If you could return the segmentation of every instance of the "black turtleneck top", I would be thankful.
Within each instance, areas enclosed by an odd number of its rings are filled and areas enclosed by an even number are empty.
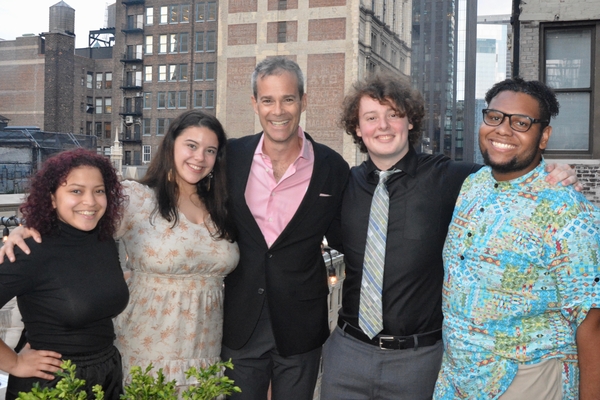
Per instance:
[[[27,334],[27,341],[35,350],[52,350],[60,353],[64,356],[93,353],[105,349],[112,344],[115,336],[112,321],[127,305],[129,294],[120,266],[116,244],[112,239],[99,241],[97,229],[86,233],[60,221],[58,232],[44,236],[41,245],[30,239],[25,240],[32,252],[28,256],[15,247],[16,261],[12,264],[6,259],[0,266],[0,307],[16,295],[19,308]]]

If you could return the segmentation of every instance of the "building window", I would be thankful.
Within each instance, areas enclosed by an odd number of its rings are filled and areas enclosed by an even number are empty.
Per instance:
[[[105,75],[105,89],[111,89],[112,87],[112,72],[106,72]]]
[[[206,4],[204,3],[199,3],[197,4],[196,5],[196,21],[199,22],[204,22],[205,20],[205,10]]]
[[[148,66],[144,66],[144,82],[152,82],[152,66],[150,65]]]
[[[203,80],[204,78],[204,63],[197,63],[195,64],[194,65],[194,80],[199,81]]]
[[[157,108],[162,109],[166,108],[166,93],[164,92],[158,92],[157,95]]]
[[[104,99],[104,110],[105,114],[111,114],[112,112],[112,99],[109,97],[108,97]]]
[[[187,108],[187,91],[182,91],[178,92],[178,103],[177,107],[180,108],[184,109]]]
[[[183,23],[189,23],[190,17],[190,10],[191,6],[188,4],[183,4],[185,5],[181,5],[180,22]]]
[[[95,132],[94,132],[97,137],[102,137],[102,122],[96,122],[95,125]]]
[[[176,81],[177,79],[177,65],[169,65],[168,68],[169,73],[168,74],[168,80],[171,81]]]
[[[93,87],[93,74],[92,72],[88,72],[87,75],[87,82],[86,87],[90,89],[94,88]]]
[[[177,53],[178,51],[178,38],[179,34],[169,34],[169,53]]]
[[[194,108],[202,108],[203,106],[203,92],[200,90],[196,90],[194,93]]]
[[[151,136],[151,121],[149,118],[145,118],[142,121],[143,136]]]
[[[205,79],[208,80],[215,80],[216,70],[216,64],[213,62],[209,63],[206,63],[206,72]]]
[[[214,21],[216,20],[217,12],[216,2],[212,1],[209,1],[207,4],[207,20],[210,21]]]
[[[166,81],[167,75],[167,66],[165,65],[159,65],[158,68],[158,81],[161,82],[162,82]]]
[[[204,32],[196,32],[195,37],[195,51],[198,52],[203,52],[204,50]]]
[[[177,105],[177,92],[169,91],[168,94],[168,99],[167,108],[171,109],[175,109]]]
[[[148,109],[152,108],[152,93],[150,92],[144,92],[143,95],[143,107],[144,109]]]
[[[553,88],[560,104],[560,114],[551,122],[552,128],[552,134],[546,149],[548,153],[555,152],[559,154],[594,154],[593,134],[594,119],[593,104],[598,101],[593,85],[593,72],[596,68],[594,60],[594,45],[597,28],[595,25],[586,25],[574,26],[549,24],[543,26],[543,46],[544,60],[543,73],[546,84]],[[600,151],[600,143],[596,144]]]
[[[173,5],[169,6],[169,23],[173,24],[179,22],[179,16],[180,6],[178,5]]]
[[[166,6],[161,6],[160,9],[160,19],[159,23],[162,24],[167,24],[168,22],[168,7]]]
[[[103,108],[103,99],[101,98],[96,98],[95,101],[95,113],[98,114],[102,114]]]
[[[179,71],[178,81],[187,81],[188,79],[188,65],[186,64],[180,64],[178,69]]]
[[[102,89],[103,83],[103,74],[101,73],[96,73],[96,89]]]
[[[111,148],[109,146],[105,146],[104,149],[104,154],[106,157],[110,157],[111,155]]]
[[[167,53],[167,43],[168,38],[166,34],[162,34],[164,35],[159,35],[159,53],[162,54]]]
[[[205,103],[205,107],[208,108],[214,108],[215,106],[214,90],[206,90],[205,93],[205,98],[206,96]]]
[[[153,7],[146,7],[146,18],[145,23],[148,27],[149,26],[153,25]]]
[[[151,160],[151,146],[149,145],[143,145],[142,156],[142,162],[145,164],[150,162]]]
[[[146,55],[152,54],[153,50],[153,36],[151,35],[147,35],[149,36],[145,36],[145,46],[144,44],[145,54],[148,54]]]
[[[86,135],[91,135],[92,131],[92,123],[91,121],[87,121],[86,124],[86,132],[85,130]]]
[[[104,134],[105,138],[110,139],[112,138],[112,129],[111,122],[105,122],[104,125]]]
[[[168,124],[168,120],[164,118],[158,118],[157,121],[157,130],[156,134],[160,136],[164,135],[166,131],[166,128]]]
[[[180,33],[179,42],[179,52],[182,53],[187,53],[188,51],[189,46],[188,43],[188,33],[184,32],[185,33]]]
[[[277,42],[280,43],[285,43],[287,40],[287,24],[284,20],[283,22],[278,22],[277,27],[278,28],[277,33]]]
[[[216,36],[215,31],[210,31],[206,32],[206,51],[209,52],[214,52],[216,49]]]

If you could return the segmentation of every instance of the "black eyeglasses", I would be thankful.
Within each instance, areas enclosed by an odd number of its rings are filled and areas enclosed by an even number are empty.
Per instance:
[[[486,125],[491,126],[497,126],[501,125],[507,116],[509,119],[509,124],[512,129],[519,132],[525,132],[529,130],[534,123],[547,123],[547,120],[535,119],[525,115],[517,114],[507,114],[497,110],[491,109],[483,109],[483,120]]]

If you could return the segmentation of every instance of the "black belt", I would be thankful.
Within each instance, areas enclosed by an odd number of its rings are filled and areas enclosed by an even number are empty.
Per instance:
[[[442,339],[442,330],[440,329],[426,333],[407,336],[378,335],[371,339],[358,328],[351,325],[342,319],[338,319],[338,325],[344,332],[361,341],[378,347],[381,349],[400,350],[412,348],[416,350],[420,347],[425,347],[434,345],[436,342]]]

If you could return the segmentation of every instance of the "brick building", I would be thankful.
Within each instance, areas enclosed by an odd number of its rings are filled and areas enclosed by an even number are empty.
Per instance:
[[[341,101],[344,95],[355,81],[370,73],[380,70],[389,70],[408,75],[410,70],[410,40],[411,2],[406,0],[306,0],[223,0],[219,3],[217,93],[217,116],[225,125],[230,136],[238,137],[261,131],[260,124],[252,109],[250,101],[251,94],[250,77],[256,63],[269,56],[280,55],[288,56],[299,64],[305,75],[305,89],[308,96],[308,106],[300,124],[318,141],[328,145],[340,153],[353,165],[362,159],[351,140],[337,125]]]
[[[567,2],[560,0],[529,0],[525,2],[516,0],[513,18],[517,25],[513,25],[513,73],[527,79],[538,79],[547,83],[555,89],[560,103],[560,113],[557,119],[552,121],[553,131],[545,157],[576,165],[580,180],[586,187],[585,195],[592,201],[600,206],[600,186],[597,175],[600,171],[600,113],[593,106],[600,103],[600,55],[599,46],[600,40],[600,2],[593,0],[571,0]]]

